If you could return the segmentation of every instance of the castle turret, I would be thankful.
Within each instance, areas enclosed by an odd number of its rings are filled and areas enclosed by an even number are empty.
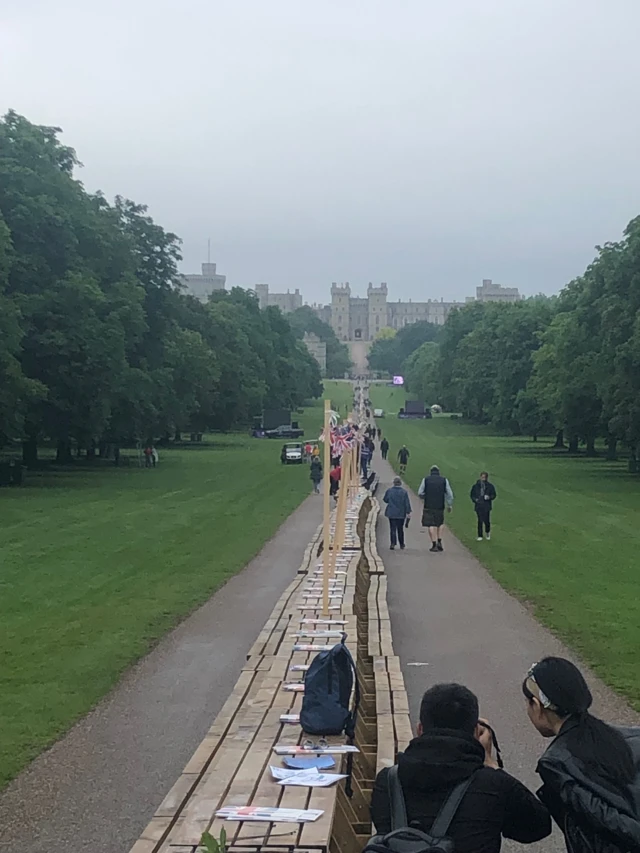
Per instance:
[[[349,283],[339,285],[333,281],[331,289],[331,324],[334,331],[339,340],[344,341],[349,340],[350,318],[350,287]]]
[[[387,298],[388,291],[386,282],[381,283],[380,287],[374,287],[371,281],[368,286],[367,294],[368,300],[368,336],[370,340],[374,339],[379,331],[388,325]]]

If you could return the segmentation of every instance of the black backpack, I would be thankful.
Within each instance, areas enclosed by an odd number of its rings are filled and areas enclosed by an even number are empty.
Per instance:
[[[395,764],[389,770],[387,779],[389,794],[392,831],[385,835],[375,835],[365,846],[363,853],[454,853],[455,847],[453,840],[446,835],[461,802],[475,774],[457,785],[445,801],[429,832],[425,833],[419,829],[409,826],[404,797],[398,774],[398,768]]]
[[[357,711],[360,698],[360,693],[353,659],[345,644],[346,634],[343,634],[342,641],[328,651],[319,652],[313,660],[305,675],[304,683],[305,687],[300,715],[300,723],[304,732],[317,736],[338,735],[344,732],[351,741],[354,737]],[[355,700],[353,709],[350,708],[352,690],[355,684]]]

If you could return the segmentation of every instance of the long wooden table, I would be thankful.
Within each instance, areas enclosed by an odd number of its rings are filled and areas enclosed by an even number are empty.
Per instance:
[[[130,853],[196,853],[203,831],[218,836],[224,826],[230,851],[270,851],[355,853],[372,833],[367,808],[376,771],[393,763],[397,750],[404,747],[411,736],[406,695],[398,658],[394,656],[386,597],[386,578],[374,544],[377,503],[361,491],[346,510],[348,535],[343,552],[337,555],[337,574],[333,580],[329,619],[342,623],[330,626],[306,622],[322,618],[320,537],[318,531],[307,550],[301,569],[286,589],[254,643],[234,689],[214,723]],[[338,642],[340,638],[294,636],[314,629],[346,632],[347,644],[356,662],[362,695],[355,742],[360,751],[354,756],[352,780],[354,795],[348,799],[343,782],[328,788],[306,788],[280,785],[271,778],[270,765],[282,766],[273,749],[276,744],[301,745],[307,740],[299,725],[282,723],[281,714],[299,714],[303,693],[284,686],[294,682],[303,682],[304,673],[290,668],[309,664],[317,652],[295,649],[300,643],[317,647]],[[223,821],[214,816],[223,806],[268,806],[323,810],[318,821],[301,824]],[[346,763],[345,756],[335,756],[338,772]],[[331,743],[344,743],[344,737],[326,739]]]

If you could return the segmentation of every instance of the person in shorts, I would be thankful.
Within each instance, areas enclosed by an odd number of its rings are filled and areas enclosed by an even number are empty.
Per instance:
[[[444,525],[445,505],[448,512],[451,512],[454,498],[452,490],[448,480],[440,474],[439,466],[433,465],[430,470],[430,474],[422,480],[418,493],[424,502],[424,506],[422,518],[422,526],[427,528],[432,544],[430,552],[440,552],[444,550],[442,542],[442,529]]]

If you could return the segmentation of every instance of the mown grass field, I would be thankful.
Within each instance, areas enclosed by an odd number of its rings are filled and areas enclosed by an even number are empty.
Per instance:
[[[235,435],[210,437],[207,446],[161,451],[160,466],[149,471],[136,467],[30,472],[22,489],[0,489],[0,787],[98,701],[112,687],[124,670],[158,639],[244,566],[311,490],[307,466],[280,466],[280,442]],[[321,402],[300,417],[306,436],[317,439],[322,425]]]
[[[441,416],[429,421],[402,421],[389,415],[381,424],[391,444],[389,459],[395,466],[398,447],[405,442],[411,451],[406,480],[415,489],[432,464],[438,464],[451,483],[457,501],[447,523],[504,587],[531,605],[537,617],[586,659],[606,682],[626,696],[640,710],[640,478],[626,474],[626,464],[570,456],[549,450],[553,440],[499,437],[487,430]],[[492,517],[493,525],[492,542],[476,543],[475,516],[468,492],[482,469],[487,469],[498,493]],[[392,415],[404,404],[405,391],[373,385],[371,400]]]

